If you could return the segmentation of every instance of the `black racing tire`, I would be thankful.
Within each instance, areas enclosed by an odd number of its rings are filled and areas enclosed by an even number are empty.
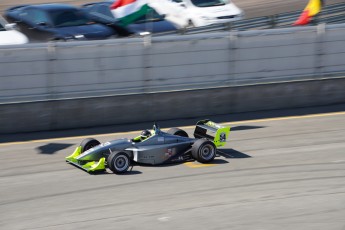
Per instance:
[[[88,139],[84,139],[81,143],[80,145],[81,147],[81,152],[84,152],[100,144],[101,143],[97,140],[92,138],[86,138]]]
[[[131,162],[130,158],[126,153],[122,152],[113,152],[108,156],[107,161],[107,165],[108,167],[113,173],[118,174],[124,173],[127,171],[131,164]]]
[[[213,142],[210,141],[205,139],[198,139],[192,146],[192,155],[194,159],[201,163],[208,163],[214,160],[217,151],[216,147]]]
[[[169,134],[175,135],[183,137],[189,137],[187,133],[183,130],[178,128],[171,128],[166,132]]]

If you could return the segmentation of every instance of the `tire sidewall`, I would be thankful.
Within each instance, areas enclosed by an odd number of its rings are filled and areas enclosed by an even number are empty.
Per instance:
[[[206,142],[202,144],[198,150],[198,155],[199,159],[203,162],[208,162],[212,161],[215,157],[215,151],[216,151],[214,147],[215,146],[210,143]]]
[[[167,133],[178,136],[185,137],[189,137],[187,133],[187,132],[184,131],[184,130],[177,128],[170,128],[167,132]]]
[[[119,174],[123,173],[127,171],[131,163],[129,156],[126,153],[120,152],[117,153],[115,152],[109,155],[107,163],[110,170],[117,174]]]
[[[205,139],[200,139],[196,141],[192,147],[192,155],[194,159],[201,163],[207,163],[213,161],[214,157],[215,159],[217,149],[216,148],[213,142],[210,141]],[[205,157],[205,153],[206,155],[207,153],[212,154]]]
[[[186,132],[182,130],[181,130],[177,132],[176,133],[175,135],[183,137],[188,137],[188,133],[187,135]]]

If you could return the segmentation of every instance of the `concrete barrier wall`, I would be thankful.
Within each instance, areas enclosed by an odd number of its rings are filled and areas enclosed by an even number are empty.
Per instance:
[[[244,86],[226,87],[206,89],[156,93],[151,93],[104,97],[36,102],[4,104],[0,106],[0,134],[9,133],[79,128],[99,126],[163,120],[170,119],[189,118],[212,115],[264,110],[326,105],[340,103],[345,103],[345,78],[317,80]]]
[[[267,82],[275,82],[321,78],[345,73],[345,25],[329,26],[325,29],[321,27],[295,28],[290,29],[224,33],[153,38],[151,42],[141,39],[124,39],[101,41],[30,45],[13,48],[9,47],[0,49],[0,103],[70,98],[95,96],[118,95],[137,93],[154,92],[252,84]]]
[[[324,30],[316,27],[234,33],[222,33],[181,37],[172,37],[152,38],[152,43],[146,39],[135,39],[89,42],[28,45],[17,47],[5,47],[0,49],[0,133],[11,133],[76,128],[159,120],[184,118],[250,111],[345,103],[345,45],[345,25],[329,26]]]

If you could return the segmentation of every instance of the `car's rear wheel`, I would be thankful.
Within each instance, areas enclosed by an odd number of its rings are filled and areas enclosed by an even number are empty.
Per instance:
[[[201,163],[207,163],[213,161],[216,155],[216,152],[217,150],[213,142],[210,141],[205,139],[199,139],[193,144],[192,149],[192,155],[194,159]]]
[[[189,137],[187,133],[183,130],[178,128],[172,128],[168,130],[167,133],[174,135],[180,136],[183,137]]]
[[[88,139],[84,139],[81,143],[80,145],[81,147],[81,152],[84,152],[100,144],[101,143],[97,140],[92,138],[86,138]]]
[[[122,152],[113,152],[108,156],[107,160],[107,164],[109,169],[116,174],[120,174],[126,172],[131,164],[131,161],[129,157],[126,153]]]

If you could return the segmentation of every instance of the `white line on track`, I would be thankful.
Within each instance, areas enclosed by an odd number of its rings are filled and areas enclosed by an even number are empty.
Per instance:
[[[345,162],[345,160],[337,160],[335,161],[330,162],[332,163],[341,163]]]

